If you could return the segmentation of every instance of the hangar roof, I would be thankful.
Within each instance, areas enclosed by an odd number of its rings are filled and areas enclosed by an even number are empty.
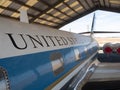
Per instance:
[[[14,19],[19,20],[20,12],[19,14],[20,9],[27,10],[29,18],[30,23],[35,23],[44,25],[56,28],[59,28],[79,18],[96,10],[105,10],[109,11],[118,12],[120,13],[120,0],[0,0],[0,16],[6,17]]]

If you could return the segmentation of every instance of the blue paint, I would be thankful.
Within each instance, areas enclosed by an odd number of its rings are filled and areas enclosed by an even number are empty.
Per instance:
[[[74,47],[62,49],[51,51],[37,53],[33,54],[25,55],[14,57],[7,58],[1,59],[0,60],[0,66],[1,66],[6,69],[9,77],[8,77],[10,82],[10,86],[11,90],[42,90],[49,86],[51,84],[65,74],[71,69],[82,61],[87,59],[90,56],[97,51],[97,47],[96,45],[94,46],[88,46],[88,53],[87,55],[85,51],[85,46],[78,47]],[[64,61],[64,71],[59,74],[55,76],[53,72],[50,57],[51,53],[55,53],[53,52],[58,52],[62,54]],[[76,48],[78,48],[79,52],[80,52],[80,56],[81,56],[79,61],[75,61],[75,55],[73,50]]]

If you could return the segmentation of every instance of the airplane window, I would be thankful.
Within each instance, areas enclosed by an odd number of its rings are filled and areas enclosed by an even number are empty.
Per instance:
[[[50,57],[53,70],[54,74],[57,75],[62,72],[64,68],[63,67],[63,63],[64,65],[62,55],[59,53],[52,53]]]
[[[4,71],[1,69],[0,72],[0,90],[9,90],[8,87],[7,82],[5,76],[6,76]]]
[[[85,46],[84,52],[85,50],[86,55],[88,51],[88,50]]]
[[[78,49],[74,49],[74,50],[76,61],[80,59],[80,53]]]

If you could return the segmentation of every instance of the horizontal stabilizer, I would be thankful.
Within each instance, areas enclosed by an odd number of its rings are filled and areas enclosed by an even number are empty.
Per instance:
[[[120,32],[116,31],[93,31],[93,33],[120,33]],[[81,34],[88,34],[92,32],[81,32],[83,33],[78,33]]]

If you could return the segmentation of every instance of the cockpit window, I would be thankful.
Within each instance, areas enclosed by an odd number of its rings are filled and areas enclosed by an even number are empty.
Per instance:
[[[57,52],[58,53],[52,53],[50,57],[53,71],[55,75],[57,75],[63,71],[64,67],[63,68],[64,63],[63,62],[63,58],[61,54]]]
[[[76,48],[75,50],[74,48],[75,58],[76,61],[80,59],[80,53],[78,49]]]
[[[0,68],[0,90],[9,90],[7,77],[5,71],[4,70]]]

